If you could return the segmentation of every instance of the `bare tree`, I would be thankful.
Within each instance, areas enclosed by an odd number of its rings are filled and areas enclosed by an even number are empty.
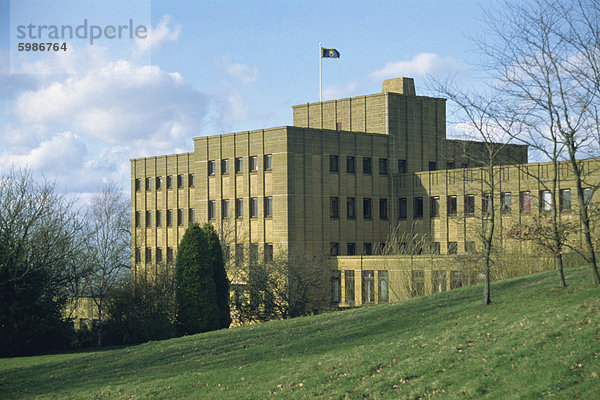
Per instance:
[[[247,264],[247,280],[245,285],[237,287],[234,291],[235,298],[232,307],[241,322],[256,322],[280,318],[285,319],[320,312],[330,307],[331,303],[329,287],[330,281],[330,276],[324,272],[324,258],[312,257],[292,252],[288,255],[281,254],[272,261],[260,262],[251,262]]]
[[[44,181],[36,181],[28,170],[13,170],[0,177],[0,327],[0,355],[29,354],[58,347],[66,339],[63,329],[67,327],[61,321],[61,301],[69,297],[68,284],[78,273],[78,269],[64,268],[77,259],[82,249],[83,224],[79,214],[73,203],[55,191],[54,186]]]
[[[105,299],[110,290],[129,272],[130,256],[130,212],[129,203],[123,194],[114,184],[107,184],[100,193],[96,194],[92,201],[88,217],[89,231],[87,242],[86,262],[89,267],[88,283],[87,287],[98,309],[98,331],[97,342],[98,346],[102,345],[102,328]]]
[[[468,172],[464,170],[465,175],[463,179],[473,184],[479,184],[482,197],[482,206],[480,214],[481,222],[478,234],[482,247],[481,257],[483,264],[484,282],[483,303],[487,305],[491,303],[490,286],[490,270],[493,264],[493,256],[496,238],[496,225],[500,207],[499,165],[507,161],[500,162],[505,155],[509,139],[498,126],[499,122],[498,118],[500,114],[497,108],[499,94],[493,90],[486,94],[481,94],[455,88],[451,82],[432,82],[433,88],[446,97],[454,103],[469,129],[469,134],[478,140],[482,145],[473,151],[465,144],[464,157],[472,162],[479,169]],[[512,124],[512,120],[506,120],[502,122],[509,128]]]
[[[595,251],[592,238],[591,221],[584,193],[588,171],[584,170],[585,163],[580,160],[598,152],[598,138],[600,91],[599,79],[600,62],[599,34],[600,5],[597,0],[538,0],[531,2],[503,1],[501,14],[490,14],[489,25],[492,35],[491,40],[479,40],[480,46],[489,61],[483,67],[490,73],[498,88],[503,94],[502,100],[505,107],[504,115],[512,115],[538,137],[527,136],[522,139],[536,144],[537,149],[549,149],[551,161],[567,160],[574,178],[579,206],[579,217],[585,249],[585,258],[590,268],[595,283],[600,284]],[[556,200],[556,189],[552,193]],[[559,216],[553,215],[557,223]]]

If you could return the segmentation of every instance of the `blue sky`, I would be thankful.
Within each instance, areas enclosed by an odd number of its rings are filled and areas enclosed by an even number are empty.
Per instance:
[[[415,77],[417,94],[428,94],[425,85],[427,76],[455,75],[465,82],[477,82],[471,65],[479,61],[470,37],[478,37],[483,29],[483,12],[491,2],[481,0],[269,1],[118,1],[88,2],[29,0],[0,0],[0,170],[7,170],[12,165],[29,168],[55,181],[62,190],[82,194],[95,192],[107,181],[112,180],[129,188],[129,158],[192,151],[192,137],[292,124],[292,105],[318,101],[319,43],[340,50],[340,60],[323,60],[323,99],[337,98],[380,92],[382,79],[403,76]],[[103,28],[130,20],[149,26],[149,36],[144,39],[98,40],[91,46],[85,39],[66,40],[69,46],[66,52],[27,53],[15,51],[19,42],[36,40],[16,38],[16,27],[21,24],[80,26],[84,19]]]

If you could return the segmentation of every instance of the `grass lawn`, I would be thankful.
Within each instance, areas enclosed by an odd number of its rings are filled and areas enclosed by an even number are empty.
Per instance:
[[[0,399],[171,399],[358,398],[395,399],[416,398],[513,398],[600,399],[600,288],[593,286],[587,268],[567,269],[567,289],[556,288],[555,272],[550,272],[499,282],[492,285],[492,306],[481,306],[482,286],[474,286],[394,304],[372,306],[285,321],[278,321],[129,347],[46,356],[0,359]]]

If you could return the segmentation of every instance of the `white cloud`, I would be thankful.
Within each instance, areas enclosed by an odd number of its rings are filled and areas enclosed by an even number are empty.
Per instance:
[[[147,37],[142,39],[140,38],[136,38],[136,44],[139,50],[144,51],[151,49],[155,49],[159,47],[164,43],[169,41],[173,42],[177,41],[181,32],[181,26],[177,23],[172,29],[169,25],[172,19],[170,15],[164,15],[161,19],[156,27],[149,29]]]
[[[469,69],[466,65],[459,61],[451,58],[443,58],[436,54],[430,53],[421,53],[413,57],[411,61],[401,61],[389,62],[381,69],[372,72],[369,76],[374,79],[379,80],[400,77],[410,77],[447,74],[458,75],[468,74]]]
[[[359,86],[355,81],[339,86],[329,86],[324,89],[322,94],[323,100],[336,99],[342,98],[349,97],[356,95]]]
[[[33,170],[42,172],[50,170],[53,172],[59,171],[60,172],[76,169],[82,166],[87,149],[80,137],[69,132],[61,132],[42,142],[35,148],[24,154],[17,154],[6,152],[0,153],[0,165],[13,166],[21,168],[27,167]]]
[[[232,63],[228,65],[227,70],[229,74],[237,79],[244,84],[248,84],[254,82],[258,79],[258,69],[255,67],[249,67],[245,65],[236,63]]]
[[[198,117],[205,113],[207,97],[185,84],[179,74],[169,74],[154,66],[136,67],[126,61],[105,64],[103,68],[90,71],[84,75],[50,83],[36,90],[29,90],[16,98],[12,112],[24,124],[60,125],[64,129],[84,134],[109,144],[130,144],[137,141],[170,138],[182,138],[182,131],[189,132],[197,130]],[[170,128],[175,125],[180,127],[175,131]]]

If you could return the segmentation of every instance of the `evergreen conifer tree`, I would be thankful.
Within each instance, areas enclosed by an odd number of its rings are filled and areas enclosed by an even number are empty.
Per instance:
[[[198,224],[194,223],[188,227],[179,245],[176,260],[176,294],[178,313],[178,321],[183,334],[192,334],[219,329],[220,312],[217,303],[217,294],[215,282],[213,261],[215,256],[210,254],[209,243],[206,230],[201,228]]]
[[[211,224],[207,223],[202,226],[208,242],[208,254],[210,258],[210,262],[213,266],[213,277],[215,284],[217,306],[219,310],[219,329],[228,328],[231,323],[229,300],[229,293],[230,285],[227,277],[221,244],[217,233]]]

